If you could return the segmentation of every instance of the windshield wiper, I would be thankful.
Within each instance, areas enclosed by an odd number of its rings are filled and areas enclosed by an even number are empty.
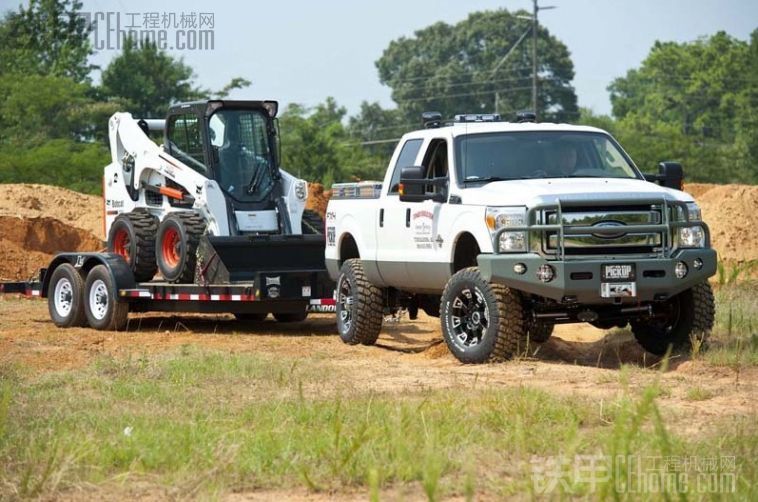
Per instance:
[[[465,179],[465,183],[474,182],[486,182],[503,181],[507,181],[514,180],[520,178],[509,178],[490,176],[492,177],[470,177]]]

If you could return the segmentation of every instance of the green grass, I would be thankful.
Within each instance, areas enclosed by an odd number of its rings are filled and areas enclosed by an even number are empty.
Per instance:
[[[754,499],[758,475],[752,461],[758,451],[755,420],[725,424],[723,435],[680,437],[668,431],[655,400],[661,393],[655,385],[638,395],[631,391],[605,405],[577,396],[560,397],[527,387],[504,389],[413,392],[397,395],[366,393],[348,375],[326,363],[184,349],[171,355],[132,357],[124,360],[103,359],[88,369],[37,377],[22,377],[9,368],[0,374],[0,498],[48,496],[91,484],[114,488],[132,480],[172,489],[178,497],[211,496],[237,491],[298,486],[313,491],[359,489],[375,500],[385,489],[410,483],[431,501],[453,494],[470,498],[479,492],[501,497],[535,492],[531,477],[535,463],[560,455],[573,460],[578,455],[693,455],[697,452],[736,456],[740,473],[739,496]],[[565,471],[555,493],[610,496],[620,471],[593,489]]]
[[[716,316],[714,329],[710,339],[710,347],[703,355],[704,360],[711,364],[738,368],[744,366],[758,366],[758,293],[758,282],[753,280],[736,283],[732,283],[715,289],[716,303]]]

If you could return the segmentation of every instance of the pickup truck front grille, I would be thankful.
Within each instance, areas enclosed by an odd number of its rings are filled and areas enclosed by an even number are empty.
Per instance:
[[[529,248],[534,252],[557,259],[578,258],[584,256],[644,254],[668,259],[674,250],[674,236],[680,227],[701,226],[706,234],[706,242],[709,246],[709,233],[707,225],[700,221],[690,221],[686,203],[659,198],[640,199],[592,200],[559,200],[554,203],[539,204],[528,209],[525,226],[500,228],[493,237],[493,249],[498,253],[498,243],[501,232],[525,231],[528,236]]]
[[[580,234],[563,235],[562,247],[566,255],[619,254],[643,254],[654,253],[664,245],[663,231],[633,233],[629,230],[642,225],[657,225],[663,222],[661,205],[645,205],[647,206],[571,207],[561,211],[561,223],[564,229],[587,228],[605,228],[618,229],[612,233],[600,233],[595,230]],[[556,254],[561,247],[559,231],[554,232],[545,232],[541,242],[544,254]],[[544,210],[540,216],[542,221],[550,225],[558,225],[559,211]]]

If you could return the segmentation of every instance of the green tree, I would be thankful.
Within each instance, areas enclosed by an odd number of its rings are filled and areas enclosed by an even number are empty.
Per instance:
[[[520,110],[531,109],[531,64],[530,37],[522,42],[502,64],[498,64],[530,26],[530,22],[516,17],[529,14],[524,11],[510,12],[502,10],[477,12],[455,25],[439,22],[416,32],[414,37],[394,39],[376,63],[382,83],[392,88],[392,96],[406,122],[418,123],[421,111],[436,110],[449,117],[459,113],[497,112],[509,116]],[[564,121],[578,117],[575,91],[570,83],[574,76],[573,66],[568,49],[544,27],[539,27],[537,47],[539,56],[538,112],[543,119]]]
[[[387,163],[396,145],[396,139],[400,137],[406,132],[421,125],[420,120],[409,123],[404,123],[403,117],[399,109],[385,109],[377,102],[370,103],[363,101],[358,114],[349,118],[348,125],[348,132],[355,147],[363,146],[367,155],[377,158],[371,163],[376,164]]]
[[[693,180],[724,182],[733,181],[758,182],[755,136],[756,128],[756,77],[758,62],[755,55],[757,38],[754,32],[750,43],[735,39],[722,31],[713,36],[686,43],[656,42],[640,67],[629,71],[626,76],[615,80],[609,87],[614,116],[618,118],[617,135],[640,167],[651,167],[661,160],[676,160],[684,163],[689,178]]]
[[[35,74],[69,78],[76,82],[89,81],[89,74],[94,67],[87,62],[93,50],[89,38],[90,29],[80,11],[82,3],[77,0],[30,0],[28,8],[21,7],[7,14],[0,24],[0,74]]]

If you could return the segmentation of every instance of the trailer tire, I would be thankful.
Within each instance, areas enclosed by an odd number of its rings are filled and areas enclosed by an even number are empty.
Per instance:
[[[382,290],[374,285],[366,278],[361,259],[349,259],[344,262],[338,279],[336,292],[337,296],[336,309],[338,331],[343,342],[352,345],[360,344],[367,345],[373,345],[377,340],[382,327],[383,315],[383,299]]]
[[[261,322],[265,320],[268,315],[267,313],[234,313],[235,318],[240,321],[247,322]]]
[[[314,235],[324,235],[324,219],[315,211],[306,209],[303,213],[301,223],[303,234]]]
[[[108,236],[107,245],[108,251],[122,256],[129,265],[137,282],[149,281],[153,278],[157,270],[155,251],[155,240],[158,227],[158,218],[145,211],[134,211],[118,215],[111,226]]]
[[[656,355],[664,355],[671,345],[673,354],[689,354],[693,348],[693,342],[699,344],[700,348],[706,348],[708,338],[713,327],[715,314],[715,303],[712,289],[709,282],[705,281],[671,298],[665,303],[664,308],[668,309],[668,315],[660,320],[630,322],[632,331],[638,343],[647,351]]]
[[[519,292],[501,285],[487,282],[476,267],[469,267],[459,271],[450,278],[442,294],[440,307],[443,336],[451,353],[462,363],[479,363],[504,361],[517,355],[526,348],[527,330],[522,299]]]
[[[201,216],[192,212],[174,212],[166,216],[159,226],[156,239],[157,259],[158,268],[163,276],[168,282],[179,283],[190,283],[194,281],[197,256],[197,250],[200,239],[205,231],[206,223]]]
[[[118,300],[118,291],[108,268],[104,265],[97,265],[91,269],[86,278],[84,289],[84,310],[88,324],[95,329],[109,331],[120,331],[126,327],[128,318],[129,304]]]
[[[306,311],[296,313],[273,313],[274,318],[279,322],[285,323],[300,322],[305,321],[308,316],[308,312]]]
[[[47,293],[49,314],[55,325],[62,328],[77,327],[86,325],[83,303],[84,282],[78,271],[70,263],[64,263],[57,267],[52,274]]]

